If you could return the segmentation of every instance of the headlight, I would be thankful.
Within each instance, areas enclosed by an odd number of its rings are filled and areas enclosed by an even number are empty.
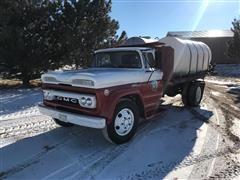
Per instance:
[[[82,105],[86,105],[86,98],[84,97],[83,96],[80,100],[80,104]]]
[[[53,100],[54,99],[54,95],[50,92],[52,91],[43,90],[43,98],[46,100]]]
[[[72,83],[76,85],[80,85],[93,87],[94,86],[94,82],[91,80],[79,79],[76,79],[72,80]]]
[[[84,96],[80,97],[79,102],[80,106],[87,108],[96,108],[96,97],[91,95],[82,95]]]
[[[90,106],[92,105],[92,99],[91,98],[87,98],[86,103],[89,107]]]

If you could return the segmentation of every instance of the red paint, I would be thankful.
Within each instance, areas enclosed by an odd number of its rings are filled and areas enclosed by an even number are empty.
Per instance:
[[[83,108],[79,105],[70,104],[66,104],[55,101],[48,101],[44,100],[44,105],[52,107],[59,107],[67,109],[76,111],[82,114],[103,117],[107,119],[107,123],[111,122],[114,111],[117,104],[121,98],[126,96],[135,95],[139,97],[143,105],[144,109],[144,118],[147,118],[151,116],[156,112],[159,105],[159,101],[163,94],[163,82],[158,80],[158,85],[157,89],[153,89],[150,82],[142,83],[136,83],[118,86],[100,89],[94,89],[78,87],[69,86],[61,85],[47,84],[43,84],[42,89],[50,89],[62,91],[79,93],[84,94],[92,94],[96,96],[97,104],[96,109],[91,109]],[[104,89],[108,89],[110,92],[109,96],[104,95]]]

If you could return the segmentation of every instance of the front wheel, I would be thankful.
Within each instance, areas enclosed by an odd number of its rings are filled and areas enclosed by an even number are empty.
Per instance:
[[[128,100],[124,100],[124,101],[119,102],[115,110],[113,118],[111,123],[107,125],[103,131],[105,138],[111,142],[118,144],[121,144],[126,142],[130,140],[134,135],[136,131],[138,123],[139,117],[139,112],[137,106],[134,101]]]

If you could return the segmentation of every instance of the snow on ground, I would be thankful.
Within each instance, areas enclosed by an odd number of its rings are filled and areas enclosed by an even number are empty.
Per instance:
[[[18,118],[23,117],[27,117],[33,115],[40,115],[37,105],[42,99],[42,94],[41,89],[38,88],[34,89],[20,89],[4,90],[0,90],[0,95],[1,93],[0,100],[0,121],[2,120]]]
[[[233,124],[231,128],[231,130],[235,136],[240,137],[240,120],[236,118],[232,121]]]
[[[0,172],[4,172],[6,176],[15,179],[23,178],[32,179],[60,179],[64,178],[75,179],[86,179],[90,177],[99,179],[116,178],[136,178],[140,177],[144,178],[162,178],[166,176],[173,178],[180,173],[184,179],[189,176],[193,167],[189,160],[200,153],[203,145],[207,129],[203,122],[196,120],[191,113],[183,109],[174,109],[165,113],[162,117],[140,127],[138,132],[133,141],[127,144],[119,146],[110,144],[104,139],[99,130],[91,129],[80,127],[74,127],[69,129],[58,127],[52,130],[33,137],[20,140],[13,144],[6,146],[1,149],[1,158],[3,163],[0,168]],[[40,118],[42,121],[45,117]]]
[[[238,83],[234,81],[230,80],[222,79],[217,79],[216,81],[216,78],[212,79],[211,77],[207,77],[205,80],[205,82],[217,84],[222,85],[238,85]]]
[[[77,126],[66,128],[57,126],[51,118],[40,114],[37,108],[37,104],[42,100],[42,94],[40,89],[24,89],[2,90],[0,92],[0,163],[0,179],[6,178],[11,179],[129,179],[204,179],[212,176],[218,178],[219,172],[231,178],[237,178],[240,174],[240,170],[238,165],[240,161],[239,153],[232,155],[235,161],[229,160],[228,155],[232,152],[229,141],[223,130],[224,118],[223,114],[217,105],[221,105],[222,101],[215,101],[209,103],[212,96],[219,99],[233,97],[238,97],[240,83],[239,78],[206,77],[209,86],[216,84],[210,90],[209,97],[205,95],[201,107],[190,109],[182,107],[181,102],[181,95],[174,98],[164,97],[165,103],[164,109],[161,115],[149,122],[143,123],[139,128],[134,138],[130,142],[123,145],[114,145],[109,143],[104,139],[100,130],[93,129]],[[239,120],[237,117],[233,122],[231,129],[239,137]],[[226,161],[225,156],[230,162],[229,170],[225,171]],[[238,109],[238,102],[231,104]],[[231,72],[225,68],[224,72]],[[234,166],[231,166],[232,162],[236,162]],[[233,108],[234,112],[240,111]],[[233,73],[239,73],[237,69]]]
[[[63,128],[56,125],[49,117],[39,114],[36,105],[41,101],[42,95],[39,89],[18,89],[1,92],[0,137],[1,135],[0,150],[0,178],[23,179],[60,179],[64,178],[73,179],[87,179],[91,177],[96,179],[117,178],[121,179],[150,178],[173,178],[177,177],[186,178],[190,175],[194,166],[193,159],[200,154],[205,142],[205,138],[208,127],[205,123],[196,119],[191,112],[184,108],[176,106],[163,112],[161,116],[150,122],[141,125],[136,135],[132,141],[126,144],[118,146],[111,144],[105,140],[99,130],[76,126],[69,128]],[[198,110],[207,116],[211,114],[207,109],[200,109]]]
[[[215,75],[211,76],[207,76],[205,79],[206,82],[213,83],[221,85],[239,85],[240,87],[240,64],[218,64],[220,65],[216,65],[215,70]]]

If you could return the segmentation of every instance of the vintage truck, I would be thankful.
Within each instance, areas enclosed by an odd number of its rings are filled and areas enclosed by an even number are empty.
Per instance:
[[[182,94],[182,101],[185,106],[198,106],[201,101],[204,89],[204,78],[208,70],[211,59],[211,52],[209,48],[206,44],[189,40],[185,40],[174,37],[168,37],[158,40],[151,40],[139,37],[132,37],[124,45],[114,48],[96,50],[90,67],[77,70],[52,71],[42,75],[43,103],[39,104],[40,112],[53,118],[57,124],[67,127],[73,124],[88,127],[102,129],[104,135],[106,139],[117,144],[125,143],[131,139],[135,133],[140,119],[150,119],[159,113],[160,100],[163,95],[174,96],[178,94]]]

